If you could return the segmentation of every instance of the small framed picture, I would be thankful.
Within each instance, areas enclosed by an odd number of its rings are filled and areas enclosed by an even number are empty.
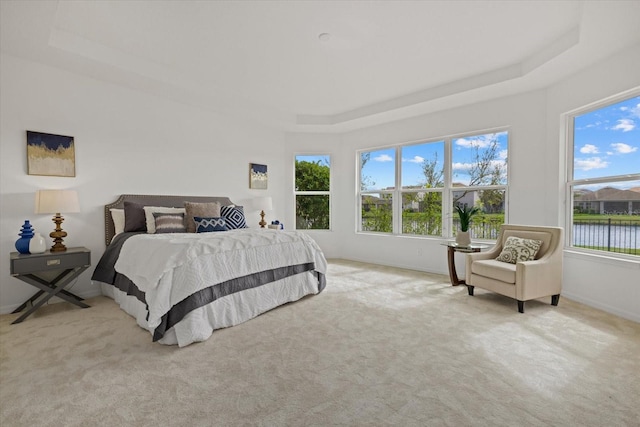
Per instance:
[[[250,163],[250,180],[249,185],[250,189],[267,189],[268,179],[267,165],[258,164]]]
[[[30,131],[26,131],[27,137],[27,157],[28,175],[35,175],[54,176],[67,177],[75,177],[75,152],[74,137],[70,136],[66,136]]]

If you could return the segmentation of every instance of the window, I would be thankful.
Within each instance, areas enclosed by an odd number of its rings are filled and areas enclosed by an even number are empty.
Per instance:
[[[480,208],[480,214],[474,217],[469,231],[471,238],[486,239],[496,239],[501,224],[505,223],[505,215],[507,180],[507,152],[508,136],[507,132],[499,132],[458,138],[453,139],[452,160],[452,206],[474,206]],[[458,218],[454,216],[454,231],[458,228],[459,222]]]
[[[330,155],[297,155],[295,158],[295,189],[296,211],[296,229],[315,229],[330,230]]]
[[[361,227],[362,231],[383,232],[391,233],[393,229],[392,219],[393,215],[393,194],[395,190],[395,149],[391,148],[377,151],[363,152],[360,156],[360,179]]]
[[[443,140],[434,142],[404,146],[400,147],[401,157],[402,212],[402,223],[401,234],[442,236],[442,212],[444,181],[444,163],[445,159],[444,150],[445,144]]]
[[[458,226],[458,219],[452,215],[455,205],[465,204],[480,207],[482,214],[474,218],[470,234],[474,238],[496,239],[500,224],[505,223],[505,212],[507,192],[507,169],[508,131],[490,133],[460,137],[450,137],[433,141],[400,145],[396,147],[360,152],[360,231],[410,235],[437,236],[453,236]]]
[[[603,251],[640,256],[640,127],[640,95],[618,98],[568,115],[568,135],[569,144],[567,193],[573,207],[567,215],[567,234],[571,246],[588,250]]]

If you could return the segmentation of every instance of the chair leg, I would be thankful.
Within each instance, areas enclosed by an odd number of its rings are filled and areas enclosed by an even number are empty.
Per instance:
[[[474,294],[474,286],[470,285],[467,285],[468,295],[473,296]]]
[[[517,300],[518,305],[518,309],[519,313],[524,313],[524,301]]]
[[[556,306],[557,306],[559,302],[560,294],[555,294],[557,295],[552,295],[551,304],[551,305]]]

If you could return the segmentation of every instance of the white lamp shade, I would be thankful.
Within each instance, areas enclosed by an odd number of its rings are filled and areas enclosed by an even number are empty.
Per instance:
[[[253,200],[253,205],[256,210],[269,211],[273,210],[273,206],[272,197],[262,197],[254,199]]]
[[[77,190],[37,190],[35,197],[35,214],[71,213],[80,212]]]

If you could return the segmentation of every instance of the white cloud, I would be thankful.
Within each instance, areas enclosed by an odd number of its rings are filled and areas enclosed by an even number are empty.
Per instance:
[[[404,158],[402,160],[403,162],[418,163],[418,164],[423,162],[424,160],[424,158],[416,155],[412,159],[408,159]]]
[[[637,104],[631,111],[632,115],[636,116],[636,117],[640,118],[640,104]]]
[[[379,162],[389,162],[393,161],[393,158],[385,153],[374,158],[373,160]]]
[[[624,143],[612,143],[611,146],[617,154],[628,154],[634,152],[638,150],[638,147],[634,147]]]
[[[605,168],[609,166],[609,162],[604,161],[598,157],[591,157],[593,158],[576,159],[574,165],[575,169],[587,171],[593,169],[600,169]]]
[[[503,160],[507,159],[508,155],[508,150],[501,150],[499,153],[499,158]]]
[[[596,121],[596,122],[586,125],[585,128],[593,128],[598,127],[602,125],[602,122],[600,121]]]
[[[453,171],[468,171],[472,168],[474,164],[470,163],[464,163],[456,162],[458,163],[453,163],[452,166]]]
[[[616,125],[612,127],[612,130],[622,130],[623,132],[627,132],[632,130],[636,128],[634,121],[630,119],[619,119]]]
[[[466,163],[458,162],[452,164],[453,171],[466,172],[472,169],[477,163]],[[502,168],[502,169],[506,170],[507,165],[505,161],[506,157],[505,157],[500,160],[492,160],[490,163],[490,168],[492,169],[496,167]]]
[[[455,141],[455,145],[465,148],[471,148],[475,147],[482,148],[486,148],[490,146],[492,142],[502,136],[507,135],[507,131],[503,132],[499,132],[494,134],[490,134],[482,135],[477,137],[469,138],[460,138]]]
[[[589,144],[585,144],[584,146],[580,148],[580,152],[584,154],[594,154],[599,153],[598,147],[594,146],[596,145]]]
[[[455,141],[456,145],[461,147],[468,148],[476,147],[481,148],[488,148],[491,142],[492,141],[485,138],[481,139],[480,138],[468,139],[464,138],[460,138]]]

